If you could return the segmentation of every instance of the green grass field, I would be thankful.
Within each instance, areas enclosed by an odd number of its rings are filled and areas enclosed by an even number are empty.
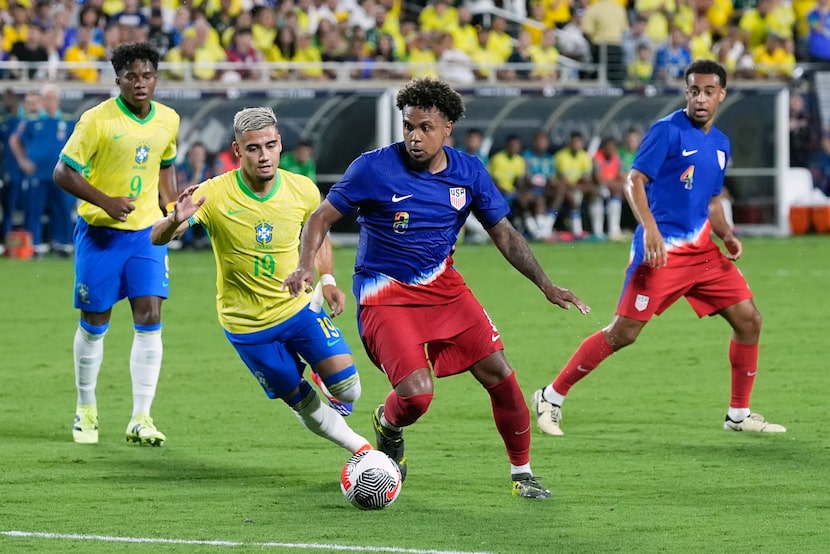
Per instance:
[[[72,262],[53,258],[28,263],[0,258],[0,552],[215,552],[230,548],[277,552],[367,552],[630,553],[634,552],[815,553],[830,551],[830,456],[827,312],[830,281],[830,238],[809,236],[787,240],[747,238],[740,266],[751,284],[764,317],[760,366],[752,408],[789,427],[787,434],[765,436],[728,433],[720,430],[729,395],[728,326],[720,317],[698,320],[684,300],[646,327],[637,344],[617,354],[573,390],[565,407],[564,438],[542,436],[533,426],[532,468],[555,493],[552,501],[532,501],[511,497],[506,456],[491,417],[488,396],[469,374],[438,381],[432,409],[406,434],[410,473],[397,502],[382,512],[360,512],[342,498],[337,479],[348,454],[305,431],[281,401],[268,401],[224,337],[215,317],[213,258],[209,252],[172,252],[172,297],[164,307],[164,367],[152,415],[169,438],[164,448],[132,447],[122,438],[131,408],[128,358],[132,332],[127,303],[116,306],[98,387],[101,439],[97,446],[74,445],[69,431],[75,403],[71,342],[78,316],[71,304]],[[499,328],[526,396],[551,380],[583,338],[610,321],[627,261],[627,244],[534,245],[536,253],[556,283],[571,288],[594,308],[588,316],[547,305],[539,292],[508,266],[493,246],[462,246],[455,261]],[[368,363],[356,333],[352,295],[347,313],[336,320],[352,343],[365,390],[349,421],[356,430],[371,438],[370,414],[389,389],[384,376]],[[347,289],[354,250],[337,249],[337,277]]]

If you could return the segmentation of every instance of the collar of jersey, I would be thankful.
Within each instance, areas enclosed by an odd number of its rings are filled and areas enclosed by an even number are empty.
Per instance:
[[[281,173],[279,169],[276,172],[274,185],[266,196],[259,196],[251,190],[242,177],[241,169],[234,169],[237,183],[243,193],[247,196],[257,201],[262,202],[266,201],[275,195],[281,184]]]

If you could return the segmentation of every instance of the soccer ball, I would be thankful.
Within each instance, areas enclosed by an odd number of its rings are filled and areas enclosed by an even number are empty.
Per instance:
[[[377,510],[385,508],[394,502],[401,490],[401,475],[399,467],[389,456],[378,450],[366,450],[353,455],[342,468],[340,484],[342,492],[352,505],[363,510]]]

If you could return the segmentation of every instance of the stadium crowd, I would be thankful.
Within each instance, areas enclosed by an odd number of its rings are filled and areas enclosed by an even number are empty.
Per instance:
[[[192,62],[194,78],[202,81],[263,79],[327,80],[336,77],[327,62],[367,62],[350,72],[351,79],[396,78],[435,75],[462,85],[495,76],[503,80],[558,80],[565,58],[580,63],[567,65],[576,78],[593,79],[595,63],[604,63],[611,83],[633,85],[678,80],[690,59],[718,59],[735,78],[787,79],[798,62],[830,62],[830,1],[821,0],[415,0],[82,0],[0,0],[2,27],[1,56],[6,61],[75,63],[105,61],[118,43],[150,41],[168,62]],[[30,76],[96,82],[104,76],[88,63],[73,69],[46,63],[40,71],[32,69]],[[184,79],[183,70],[173,68],[165,76],[170,79]],[[20,78],[20,69],[5,69],[4,78]],[[397,65],[370,62],[407,62],[407,70]],[[283,63],[277,69],[261,62]]]

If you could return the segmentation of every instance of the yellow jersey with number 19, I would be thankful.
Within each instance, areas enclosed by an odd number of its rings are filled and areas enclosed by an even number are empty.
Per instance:
[[[275,182],[270,192],[264,197],[257,196],[244,181],[241,170],[237,169],[203,182],[193,194],[194,199],[205,197],[206,201],[189,220],[191,224],[200,223],[210,236],[217,268],[217,311],[220,324],[231,333],[250,333],[270,328],[292,317],[309,303],[311,295],[305,292],[294,298],[282,287],[284,279],[295,269],[299,260],[300,233],[305,222],[320,203],[320,192],[314,183],[306,177],[278,169]]]
[[[78,209],[78,214],[90,225],[134,231],[149,228],[162,214],[159,204],[159,173],[161,166],[174,164],[177,152],[176,143],[180,121],[179,115],[171,108],[153,101],[147,118],[138,119],[126,106],[119,96],[104,101],[83,113],[60,155],[62,161],[85,177],[92,186],[111,197],[133,197],[135,209],[124,222],[113,219],[99,206],[83,201]]]

